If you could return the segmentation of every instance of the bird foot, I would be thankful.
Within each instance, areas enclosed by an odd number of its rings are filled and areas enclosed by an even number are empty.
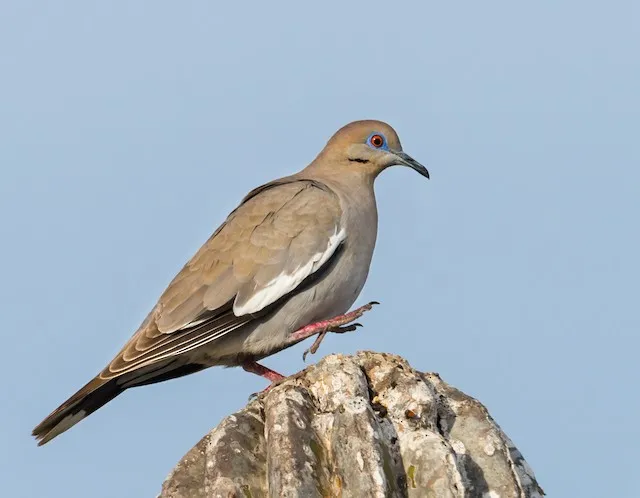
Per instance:
[[[268,386],[264,389],[258,392],[253,393],[249,395],[248,400],[249,402],[254,400],[261,396],[266,394],[269,391],[276,385],[280,382],[279,381],[277,382],[273,382]]]
[[[309,353],[314,354],[317,352],[321,343],[325,337],[328,332],[337,333],[344,333],[354,331],[358,328],[363,326],[359,323],[354,324],[340,327],[335,327],[324,330],[319,333],[311,347],[307,349],[303,352],[303,361],[306,361],[306,358]]]
[[[362,326],[358,323],[352,324],[352,322],[359,318],[367,311],[371,310],[374,305],[379,304],[376,300],[369,303],[343,315],[338,316],[331,319],[318,322],[308,325],[292,333],[290,337],[290,342],[295,343],[317,334],[318,336],[310,348],[304,351],[303,356],[303,361],[306,360],[307,353],[315,354],[324,338],[328,332],[337,333],[344,333],[353,331]]]

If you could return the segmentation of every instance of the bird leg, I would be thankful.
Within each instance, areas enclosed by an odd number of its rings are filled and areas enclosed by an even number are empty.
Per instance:
[[[242,367],[245,371],[256,374],[265,378],[273,383],[282,380],[286,377],[254,361],[245,361],[242,365]]]
[[[279,382],[286,378],[286,377],[252,360],[244,361],[241,366],[245,371],[256,374],[265,378],[271,382],[266,388],[259,392],[251,394],[249,397],[250,400],[264,394]]]
[[[318,336],[310,348],[303,353],[303,361],[309,353],[314,354],[318,349],[322,341],[328,332],[337,333],[343,333],[353,331],[362,325],[358,323],[350,323],[361,317],[365,312],[370,310],[374,305],[380,303],[373,301],[369,303],[343,315],[311,324],[304,327],[292,333],[289,339],[289,343],[295,343],[317,334]]]
[[[362,324],[356,323],[351,323],[360,317],[367,311],[371,310],[373,306],[380,303],[373,301],[369,303],[343,315],[308,325],[292,333],[288,340],[289,346],[317,334],[318,336],[310,348],[305,351],[303,355],[303,361],[309,352],[313,354],[317,351],[322,341],[328,332],[337,333],[344,333],[356,330]],[[259,393],[253,394],[250,398],[266,393],[269,390],[276,384],[286,378],[286,377],[252,360],[248,360],[240,364],[245,371],[256,374],[265,378],[271,382],[269,386]]]

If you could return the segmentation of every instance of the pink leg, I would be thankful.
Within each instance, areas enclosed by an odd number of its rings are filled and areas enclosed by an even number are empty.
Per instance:
[[[250,399],[254,398],[269,391],[277,382],[286,378],[284,376],[254,361],[247,361],[242,364],[242,366],[245,371],[259,375],[265,378],[271,382],[270,385],[258,393],[253,394],[248,398]]]
[[[351,312],[333,318],[308,325],[292,333],[288,341],[288,345],[292,345],[314,335],[318,334],[318,336],[310,348],[304,352],[303,359],[305,359],[308,352],[315,353],[327,332],[342,333],[352,331],[361,326],[359,323],[348,325],[368,311],[378,302],[373,301]],[[245,371],[259,375],[272,382],[267,388],[253,396],[264,393],[270,389],[274,385],[286,377],[254,361],[245,361],[241,366]]]
[[[293,344],[312,336],[318,334],[318,336],[310,348],[303,353],[303,360],[309,352],[314,354],[319,347],[327,332],[342,333],[353,331],[361,325],[359,323],[348,325],[360,317],[367,311],[371,310],[374,305],[380,303],[373,301],[355,310],[328,320],[317,322],[306,326],[292,333],[288,342]]]
[[[242,366],[245,371],[259,375],[265,378],[273,383],[281,380],[285,378],[284,376],[254,361],[247,361],[242,364]]]

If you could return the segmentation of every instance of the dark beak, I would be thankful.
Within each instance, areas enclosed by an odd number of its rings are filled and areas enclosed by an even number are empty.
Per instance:
[[[393,151],[393,153],[397,159],[397,164],[407,166],[413,169],[423,176],[428,179],[430,178],[428,170],[422,165],[406,153]]]

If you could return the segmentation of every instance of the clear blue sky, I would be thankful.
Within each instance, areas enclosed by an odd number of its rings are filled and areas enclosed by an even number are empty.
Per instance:
[[[23,0],[0,5],[0,272],[0,311],[3,345],[0,463],[5,497],[153,497],[177,460],[224,416],[243,406],[249,394],[266,386],[263,380],[236,369],[214,369],[176,381],[129,391],[43,449],[29,437],[32,427],[104,366],[139,324],[174,274],[253,186],[303,168],[338,127],[354,119],[381,118],[397,128],[406,150],[430,168],[431,183],[407,169],[388,170],[377,182],[381,226],[371,275],[358,303],[379,299],[383,304],[364,318],[365,329],[325,340],[318,355],[367,349],[399,353],[420,370],[439,372],[450,383],[481,400],[523,453],[549,496],[637,497],[640,317],[640,7],[637,1],[451,2],[253,2],[35,2]],[[287,374],[301,369],[303,344],[269,359],[264,363]]]

